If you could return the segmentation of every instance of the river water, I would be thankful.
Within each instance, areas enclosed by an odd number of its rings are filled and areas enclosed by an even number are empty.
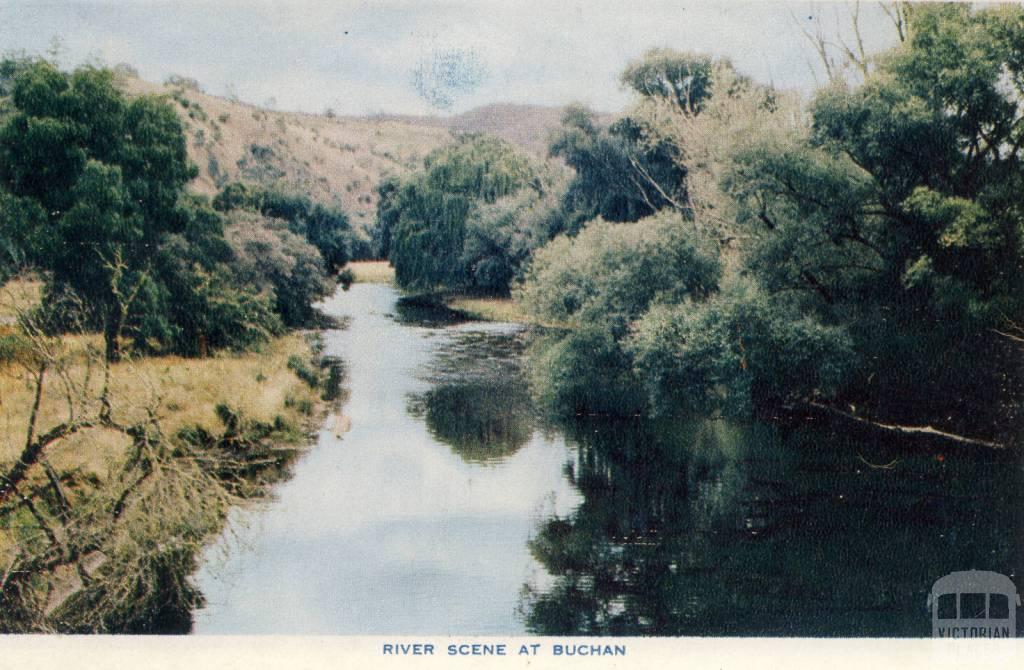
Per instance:
[[[528,333],[516,325],[458,322],[447,315],[403,304],[396,289],[360,283],[325,303],[326,313],[347,320],[347,328],[325,332],[326,353],[343,361],[347,396],[341,408],[352,424],[346,433],[332,415],[313,448],[301,457],[270,500],[235,512],[229,531],[207,551],[194,580],[207,601],[194,615],[193,632],[243,634],[534,634],[928,636],[931,624],[925,600],[934,580],[957,569],[1001,571],[1019,583],[1024,566],[1024,474],[1018,460],[857,438],[814,425],[796,428],[706,420],[661,422],[584,419],[555,424],[538,414],[530,400],[523,369]]]

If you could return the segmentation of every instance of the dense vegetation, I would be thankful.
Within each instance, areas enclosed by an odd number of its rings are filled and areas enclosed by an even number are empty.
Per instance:
[[[433,156],[416,180],[382,186],[380,217],[402,285],[498,289],[510,281],[532,318],[552,328],[536,344],[533,369],[534,391],[559,412],[648,413],[722,412],[742,416],[810,405],[850,408],[859,416],[915,423],[937,421],[948,429],[1009,438],[1020,403],[1020,325],[1024,319],[1024,212],[1021,208],[1024,137],[1024,12],[1015,6],[976,10],[962,4],[907,8],[899,48],[855,64],[858,76],[845,80],[839,70],[805,110],[792,96],[753,83],[725,62],[659,48],[628,67],[621,80],[639,96],[632,110],[605,129],[584,108],[569,107],[549,150],[574,170],[574,176],[541,218],[506,205],[496,217],[467,199],[466,176],[489,176],[498,162],[469,143]],[[506,157],[499,172],[508,189],[474,193],[484,205],[526,186],[530,178]],[[524,246],[514,231],[543,230]],[[475,226],[513,233],[476,235]]]
[[[520,294],[526,307],[543,320],[563,321],[579,309],[582,317],[558,338],[557,353],[546,343],[537,383],[542,396],[558,398],[562,410],[614,412],[587,395],[603,383],[645,391],[617,411],[722,411],[741,416],[793,403],[845,401],[867,415],[907,421],[938,420],[951,427],[1010,437],[1019,409],[1021,351],[1010,336],[1021,322],[1024,273],[1024,214],[1021,210],[1024,68],[1019,49],[1024,37],[1024,12],[1008,6],[976,11],[964,5],[912,6],[906,42],[874,60],[859,86],[838,79],[816,94],[804,122],[785,99],[733,75],[729,66],[663,50],[652,52],[623,76],[643,95],[630,120],[653,145],[675,144],[676,176],[702,177],[685,203],[661,203],[680,214],[672,233],[689,239],[726,268],[719,282],[709,275],[699,294],[673,294],[647,265],[656,254],[638,253],[632,235],[608,246],[605,222],[589,221],[574,243],[558,239],[537,255]],[[754,118],[762,130],[752,138],[738,139],[735,128],[750,127]],[[693,257],[674,269],[680,282],[695,270]],[[567,269],[579,265],[577,247],[593,255],[584,270]],[[620,184],[651,171],[635,168],[620,175]],[[597,353],[613,367],[582,365]],[[640,220],[648,235],[661,238],[650,221]],[[712,135],[732,137],[725,152]],[[704,174],[687,169],[687,157],[699,163]],[[553,271],[558,254],[567,268]],[[623,310],[624,295],[636,302]],[[567,133],[578,132],[570,118]]]
[[[203,199],[185,194],[185,184],[198,173],[188,161],[182,125],[168,101],[152,96],[127,97],[117,88],[112,71],[87,66],[68,74],[43,61],[7,60],[0,69],[7,115],[0,130],[0,235],[4,276],[33,267],[44,274],[53,325],[60,327],[73,317],[66,312],[72,304],[82,308],[88,324],[104,333],[108,360],[120,358],[122,336],[129,335],[139,350],[195,354],[222,347],[245,348],[264,341],[285,326],[298,326],[312,318],[311,303],[327,294],[332,285],[327,279],[351,257],[353,236],[345,214],[311,203],[304,197],[228,186],[214,204],[230,213],[222,216]],[[233,210],[251,210],[255,216],[238,215]]]
[[[353,253],[352,231],[343,212],[311,204],[307,198],[231,185],[213,203],[184,191],[197,172],[188,159],[182,125],[172,105],[160,96],[124,96],[110,70],[86,66],[67,74],[45,61],[16,58],[0,61],[0,281],[21,275],[4,287],[0,309],[0,419],[8,434],[0,452],[0,632],[182,632],[202,597],[188,580],[203,546],[220,530],[232,505],[266,490],[306,441],[321,400],[337,399],[340,371],[323,369],[312,337],[273,337],[312,321],[312,303],[334,290],[333,276]],[[259,352],[207,357],[213,349],[245,350],[259,346]],[[184,354],[201,360],[148,354]]]
[[[557,170],[536,165],[506,142],[486,136],[468,136],[449,146],[433,151],[425,160],[423,169],[404,180],[385,180],[379,187],[378,219],[374,234],[377,255],[389,258],[395,267],[397,280],[403,287],[424,291],[445,290],[505,294],[531,252],[561,230],[560,203],[561,175]]]

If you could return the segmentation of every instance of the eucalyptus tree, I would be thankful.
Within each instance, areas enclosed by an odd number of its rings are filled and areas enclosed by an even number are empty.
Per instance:
[[[164,234],[181,230],[186,219],[177,203],[186,183],[196,175],[196,168],[188,162],[182,127],[173,109],[159,98],[144,96],[129,100],[116,88],[112,72],[87,66],[67,75],[44,61],[25,66],[13,82],[11,97],[14,110],[0,129],[0,185],[8,193],[6,211],[20,210],[18,221],[27,256],[51,274],[51,289],[71,288],[84,299],[103,329],[108,359],[116,360],[120,354],[118,339],[138,295],[152,288],[151,259]]]

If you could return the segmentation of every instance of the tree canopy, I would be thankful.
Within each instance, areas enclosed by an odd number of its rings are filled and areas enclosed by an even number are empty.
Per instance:
[[[251,218],[229,214],[227,220],[204,199],[186,194],[185,186],[197,173],[188,160],[183,129],[173,107],[163,98],[151,96],[126,97],[117,87],[112,71],[87,66],[66,74],[45,61],[9,60],[0,65],[0,82],[10,94],[11,111],[0,125],[0,267],[6,275],[26,266],[41,270],[47,281],[47,304],[54,327],[60,327],[71,304],[64,296],[74,294],[89,323],[103,332],[109,361],[121,356],[121,335],[131,336],[139,350],[159,350],[198,355],[217,347],[245,348],[260,343],[286,326],[304,325],[312,317],[312,305],[334,286],[326,278],[349,260],[353,237],[345,213],[310,203],[308,198],[232,185],[214,201],[221,210],[242,209],[258,212]]]
[[[425,160],[423,169],[402,182],[386,181],[380,186],[377,229],[374,235],[380,250],[387,252],[396,270],[396,278],[402,286],[421,290],[450,289],[507,292],[510,280],[517,270],[510,245],[511,235],[507,223],[495,218],[494,205],[502,199],[521,192],[531,192],[542,199],[550,181],[521,154],[506,142],[488,136],[468,136],[451,145],[435,150]],[[479,212],[491,212],[481,217]]]
[[[185,219],[177,203],[185,185],[197,172],[188,160],[181,125],[171,106],[157,99],[145,96],[129,100],[116,88],[111,71],[87,67],[66,75],[44,61],[26,67],[15,79],[11,96],[15,110],[0,130],[0,182],[9,194],[20,201],[22,238],[29,259],[51,272],[54,287],[68,287],[83,297],[103,326],[109,358],[119,356],[118,336],[130,314],[131,302],[152,280],[149,271],[152,253],[165,233],[181,232]]]
[[[593,400],[612,384],[632,386],[644,399],[608,411],[725,411],[742,415],[808,402],[839,402],[891,420],[941,419],[950,429],[994,431],[1021,414],[1020,349],[1010,338],[1024,320],[1024,212],[1020,204],[1024,142],[1024,12],[1017,6],[913,5],[901,14],[902,45],[873,59],[859,84],[836,79],[817,93],[804,115],[791,107],[791,100],[734,72],[727,62],[656,49],[626,69],[621,80],[640,94],[638,105],[606,132],[582,109],[570,108],[551,149],[577,171],[566,198],[590,247],[559,238],[533,255],[521,296],[539,318],[569,327],[563,336],[539,348],[538,387],[549,391],[580,377],[587,360],[616,372],[590,378],[575,390]],[[635,223],[659,241],[678,235],[698,248],[720,248],[722,275],[703,292],[651,297],[647,289],[681,265],[651,266],[652,250],[598,262],[611,221],[630,221],[660,210],[674,210],[683,219],[674,227]]]

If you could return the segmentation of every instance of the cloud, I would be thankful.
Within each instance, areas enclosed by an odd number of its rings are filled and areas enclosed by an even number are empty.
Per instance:
[[[739,69],[762,81],[808,90],[814,86],[813,65],[797,22],[809,20],[808,3],[690,2],[643,0],[629,4],[596,0],[555,3],[527,0],[512,3],[475,0],[416,2],[409,0],[268,3],[264,2],[42,2],[38,0],[0,0],[0,44],[37,53],[45,52],[53,35],[61,35],[67,51],[62,60],[68,66],[98,55],[108,63],[131,62],[148,79],[160,81],[173,72],[195,78],[216,94],[231,86],[246,100],[258,103],[273,94],[280,108],[317,112],[331,105],[340,113],[358,114],[372,109],[414,114],[432,108],[422,100],[423,88],[435,95],[434,105],[457,112],[480,102],[559,104],[580,100],[607,112],[623,108],[631,99],[617,82],[624,65],[655,45],[730,57]],[[865,5],[861,23],[871,48],[883,48],[896,40],[879,8]],[[843,6],[826,6],[827,27],[845,19]]]

